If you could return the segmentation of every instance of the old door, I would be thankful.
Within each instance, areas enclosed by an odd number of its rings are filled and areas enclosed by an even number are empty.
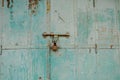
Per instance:
[[[120,45],[120,7],[120,0],[1,0],[0,3],[0,61],[0,80],[119,80],[120,78]],[[67,32],[70,34],[70,38],[60,37],[56,44],[60,47],[56,52],[52,51],[49,47],[50,43],[52,43],[52,39],[49,37],[45,38],[41,35],[45,32],[49,33],[53,32],[57,34],[63,34]]]

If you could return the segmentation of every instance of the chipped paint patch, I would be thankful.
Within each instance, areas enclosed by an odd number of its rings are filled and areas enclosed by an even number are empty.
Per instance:
[[[47,0],[47,4],[46,2],[47,8],[47,15],[50,11],[50,7],[51,9],[50,2],[51,1]]]
[[[29,9],[30,9],[32,14],[36,13],[39,3],[40,0],[29,0]]]

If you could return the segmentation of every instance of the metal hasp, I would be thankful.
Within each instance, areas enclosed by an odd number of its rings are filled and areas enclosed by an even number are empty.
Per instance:
[[[56,36],[61,37],[69,37],[70,36],[68,32],[65,34],[57,34],[51,33],[49,34],[45,32],[42,34],[44,38],[49,36],[52,37]]]
[[[64,37],[68,38],[70,36],[68,32],[65,34],[57,34],[51,33],[49,34],[45,32],[41,35],[45,38],[48,37],[50,37],[52,40],[52,44],[50,45],[50,49],[52,49],[54,51],[58,51],[59,47],[58,48],[57,42],[59,39],[59,37]]]

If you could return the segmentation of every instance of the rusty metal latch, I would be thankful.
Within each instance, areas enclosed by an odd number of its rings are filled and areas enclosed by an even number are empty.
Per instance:
[[[59,37],[64,37],[68,38],[70,36],[68,32],[65,34],[57,34],[51,33],[49,34],[45,32],[41,35],[45,38],[48,37],[50,37],[52,40],[52,44],[50,45],[50,49],[52,49],[54,51],[58,51],[59,47],[58,48],[57,42],[59,39]]]
[[[70,36],[68,32],[65,34],[57,34],[51,33],[49,34],[45,32],[44,31],[43,36],[44,38],[49,36],[52,37],[58,36],[59,37],[69,37]]]

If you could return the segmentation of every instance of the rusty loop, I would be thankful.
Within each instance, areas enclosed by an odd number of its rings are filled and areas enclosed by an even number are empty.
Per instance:
[[[52,43],[57,43],[58,39],[59,41],[59,36],[55,35],[56,36],[52,36]]]

